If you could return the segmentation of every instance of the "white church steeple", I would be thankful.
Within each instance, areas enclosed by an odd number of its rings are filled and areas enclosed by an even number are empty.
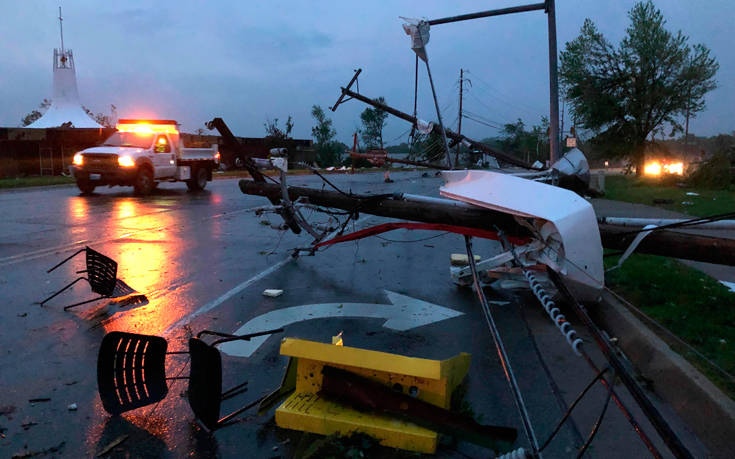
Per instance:
[[[76,79],[74,60],[72,51],[64,48],[63,33],[63,19],[61,15],[61,7],[59,7],[59,15],[61,39],[61,48],[54,49],[53,62],[53,89],[51,105],[43,116],[27,127],[32,128],[52,128],[61,126],[79,128],[99,128],[103,127],[89,117],[82,107],[79,98]]]

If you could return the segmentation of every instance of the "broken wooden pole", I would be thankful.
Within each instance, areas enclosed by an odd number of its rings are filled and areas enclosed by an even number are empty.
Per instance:
[[[289,199],[293,202],[302,197],[313,205],[406,220],[430,223],[442,223],[452,225],[491,230],[499,228],[511,236],[527,237],[531,235],[529,231],[518,224],[512,215],[475,206],[457,201],[399,193],[391,195],[362,196],[312,188],[288,186]],[[268,198],[281,196],[281,188],[278,184],[258,183],[248,180],[240,180],[239,186],[243,194],[263,196]]]
[[[529,169],[541,170],[534,167],[530,164],[520,159],[482,143],[471,139],[447,129],[445,129],[446,136],[456,142],[466,142],[471,147],[494,157],[501,161],[517,166]],[[411,123],[415,126],[417,125],[417,118],[387,105],[374,100],[345,88],[341,88],[343,96],[347,95],[353,98],[361,101]],[[435,125],[434,128],[439,134],[441,128]]]
[[[641,241],[635,252],[678,258],[702,262],[735,266],[735,239],[720,238],[668,230],[659,230],[652,232]],[[600,224],[600,231],[603,247],[611,249],[625,250],[632,242],[638,233],[627,228],[610,225]],[[695,229],[695,226],[688,229]]]
[[[526,237],[531,235],[529,230],[519,225],[513,215],[453,200],[398,193],[391,195],[364,196],[311,188],[289,186],[288,192],[291,202],[303,197],[314,205],[391,218],[430,223],[439,223],[489,230],[499,229],[511,236]],[[666,230],[659,230],[651,233],[640,243],[636,252],[704,262],[735,266],[735,239],[716,238]],[[600,225],[600,234],[603,247],[623,250],[627,248],[635,236],[629,229],[613,227],[609,225]],[[281,185],[266,183],[257,183],[250,180],[240,180],[239,185],[243,194],[263,196],[272,199],[278,199],[281,195]]]
[[[417,161],[406,160],[390,157],[386,155],[385,156],[367,153],[367,154],[349,152],[352,158],[362,158],[367,159],[371,161],[381,161],[390,163],[394,163],[418,166],[419,167],[423,167],[440,170],[445,170],[446,166]]]

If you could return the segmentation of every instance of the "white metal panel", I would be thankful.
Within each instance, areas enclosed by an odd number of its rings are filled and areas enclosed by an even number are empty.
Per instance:
[[[596,299],[604,285],[604,273],[601,241],[595,213],[590,203],[575,193],[568,190],[538,182],[491,171],[468,170],[464,171],[447,171],[442,173],[446,183],[440,190],[441,195],[464,202],[518,216],[544,220],[533,225],[537,228],[541,228],[545,222],[550,222],[556,230],[561,241],[563,254],[561,275],[571,282],[570,286],[581,299],[588,300]]]

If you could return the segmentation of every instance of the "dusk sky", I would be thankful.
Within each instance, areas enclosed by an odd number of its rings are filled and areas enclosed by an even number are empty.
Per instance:
[[[4,2],[0,22],[0,45],[4,51],[0,64],[0,126],[19,126],[22,117],[51,95],[53,47],[60,47],[58,5],[63,9],[65,46],[74,51],[81,102],[95,112],[108,112],[110,103],[117,106],[118,117],[174,118],[182,123],[182,130],[192,132],[216,115],[224,118],[236,135],[262,137],[266,118],[280,118],[282,126],[289,114],[295,119],[294,138],[311,138],[311,105],[331,106],[356,68],[364,69],[359,81],[360,92],[372,98],[384,96],[389,104],[408,113],[413,111],[414,57],[398,16],[430,19],[527,3],[518,1],[409,1],[373,2],[321,1],[284,2],[212,1],[103,2],[88,0],[58,2],[37,0]],[[472,85],[466,93],[464,109],[495,126],[521,118],[528,124],[538,124],[542,115],[548,115],[548,63],[546,14],[537,11],[432,27],[428,55],[445,123],[456,129],[458,114],[458,82],[460,67],[466,70]],[[702,136],[735,131],[735,53],[732,48],[735,12],[732,0],[656,0],[672,31],[681,29],[693,43],[704,43],[719,61],[718,88],[707,96],[707,108],[690,123],[690,131]],[[624,34],[633,0],[557,0],[558,49],[577,35],[585,18],[590,17],[610,41],[617,44]],[[359,113],[368,106],[352,100],[330,115],[341,141],[351,144],[351,134],[359,125]],[[435,121],[436,117],[424,65],[419,68],[419,118]],[[387,144],[406,142],[410,124],[390,117],[383,137]],[[477,139],[497,135],[497,129],[464,119],[462,132]]]

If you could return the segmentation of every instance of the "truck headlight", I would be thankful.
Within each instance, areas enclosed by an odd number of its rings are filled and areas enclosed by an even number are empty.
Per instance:
[[[83,155],[80,153],[76,153],[73,157],[73,164],[77,166],[82,166],[83,164]]]
[[[118,162],[119,166],[124,167],[134,167],[135,163],[132,157],[128,156],[119,156],[118,158]]]

